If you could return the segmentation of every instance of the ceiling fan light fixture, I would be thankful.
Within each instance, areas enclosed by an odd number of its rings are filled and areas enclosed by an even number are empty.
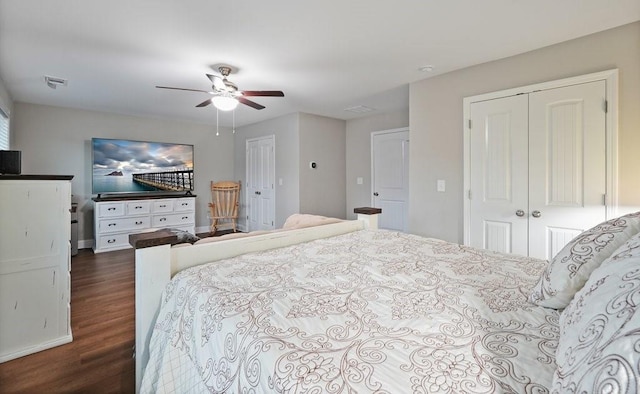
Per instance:
[[[239,101],[235,98],[229,96],[222,95],[218,96],[214,96],[211,100],[212,104],[218,109],[222,111],[231,111],[235,109],[238,105]]]

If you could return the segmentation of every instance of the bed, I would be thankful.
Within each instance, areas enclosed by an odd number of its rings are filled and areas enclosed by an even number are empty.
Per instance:
[[[635,316],[635,303],[640,296],[633,272],[640,264],[638,215],[588,231],[569,244],[552,262],[490,252],[428,238],[377,229],[375,215],[361,214],[358,220],[225,241],[207,245],[172,248],[157,241],[141,240],[136,251],[136,347],[138,388],[141,392],[288,393],[462,393],[530,393],[587,391],[608,388],[613,392],[635,392],[637,386],[640,325]]]

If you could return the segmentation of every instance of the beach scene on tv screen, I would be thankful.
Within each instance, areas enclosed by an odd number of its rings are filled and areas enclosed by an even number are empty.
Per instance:
[[[189,145],[122,140],[102,139],[92,139],[93,158],[92,173],[94,194],[111,193],[161,191],[188,191],[193,190],[193,146]]]

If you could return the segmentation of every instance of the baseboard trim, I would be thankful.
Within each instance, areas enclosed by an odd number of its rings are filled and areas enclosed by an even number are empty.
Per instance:
[[[94,240],[93,239],[89,239],[87,240],[79,240],[78,243],[78,249],[89,249],[93,248],[94,242]]]
[[[0,363],[1,363],[25,356],[45,350],[72,342],[73,338],[71,333],[58,338],[39,344],[32,346],[27,347],[10,353],[0,355]]]

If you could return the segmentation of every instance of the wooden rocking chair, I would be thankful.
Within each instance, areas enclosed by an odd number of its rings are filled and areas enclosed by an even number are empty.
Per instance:
[[[209,205],[211,225],[210,230],[211,234],[215,234],[218,228],[219,222],[231,222],[234,232],[236,232],[238,213],[238,201],[241,182],[225,181],[215,182],[211,181],[211,201]]]

